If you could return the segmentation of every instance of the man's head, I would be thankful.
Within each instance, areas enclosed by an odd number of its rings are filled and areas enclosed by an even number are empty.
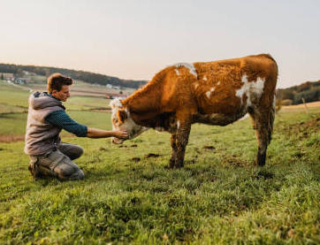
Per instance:
[[[64,76],[59,73],[54,73],[48,78],[47,83],[47,89],[50,94],[54,97],[64,102],[70,97],[69,87],[73,84],[73,80],[69,77]]]

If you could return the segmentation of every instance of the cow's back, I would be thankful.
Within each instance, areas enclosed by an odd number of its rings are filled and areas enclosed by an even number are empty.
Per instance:
[[[197,104],[199,113],[204,114],[235,115],[241,116],[246,113],[246,109],[251,103],[255,103],[255,96],[264,93],[264,90],[274,90],[277,76],[277,68],[275,63],[271,56],[265,55],[257,55],[236,59],[217,61],[213,62],[195,63],[194,65],[197,71],[198,79],[191,84],[193,93]]]
[[[152,80],[144,87],[123,101],[123,104],[129,106],[131,111],[139,112],[139,121],[144,114],[143,119],[147,118],[151,118],[164,113],[177,113],[178,111],[185,110],[194,115],[209,115],[213,118],[210,122],[205,118],[202,122],[215,124],[226,124],[235,120],[242,116],[246,113],[249,106],[257,102],[261,95],[266,90],[273,98],[277,76],[277,66],[271,55],[261,55],[249,56],[241,58],[209,62],[185,63],[180,63],[166,68],[156,74]],[[219,117],[219,121],[214,119]],[[219,122],[220,118],[223,122]]]

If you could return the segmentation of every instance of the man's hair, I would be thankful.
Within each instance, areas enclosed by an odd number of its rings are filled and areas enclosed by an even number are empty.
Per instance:
[[[47,82],[47,91],[50,93],[52,93],[53,90],[61,91],[62,86],[65,85],[71,85],[73,84],[73,80],[69,77],[63,76],[63,75],[59,73],[55,73],[48,77]]]

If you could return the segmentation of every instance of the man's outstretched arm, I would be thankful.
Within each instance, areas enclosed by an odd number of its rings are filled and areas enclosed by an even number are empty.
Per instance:
[[[86,125],[82,125],[78,123],[69,117],[69,116],[65,111],[61,110],[59,111],[55,111],[49,114],[45,119],[48,122],[61,128],[62,128],[67,131],[74,134],[79,137],[100,138],[115,137],[119,138],[124,139],[128,138],[129,134],[127,132],[123,131],[110,131],[92,128],[87,127]]]
[[[88,128],[86,137],[93,138],[101,138],[114,137],[122,139],[127,139],[129,136],[128,132],[124,131],[116,131],[118,130],[110,131],[104,130],[92,128]]]

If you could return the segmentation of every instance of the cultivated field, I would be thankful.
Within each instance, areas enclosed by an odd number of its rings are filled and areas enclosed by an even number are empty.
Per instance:
[[[249,117],[226,127],[193,125],[186,156],[185,169],[171,170],[166,167],[171,153],[169,142],[170,135],[150,130],[139,137],[120,146],[112,145],[109,139],[93,139],[70,137],[69,133],[63,132],[64,141],[81,145],[85,150],[84,156],[75,161],[83,170],[86,176],[83,181],[71,182],[60,182],[56,180],[45,180],[33,181],[27,169],[28,157],[23,154],[24,138],[28,91],[0,82],[0,244],[320,244],[320,107],[298,107],[283,108],[276,117],[273,139],[268,151],[267,164],[264,168],[253,168],[253,161],[256,154],[256,141]],[[107,111],[109,101],[102,98],[74,96],[66,104],[69,114],[76,120],[91,127],[111,129],[110,115]]]

